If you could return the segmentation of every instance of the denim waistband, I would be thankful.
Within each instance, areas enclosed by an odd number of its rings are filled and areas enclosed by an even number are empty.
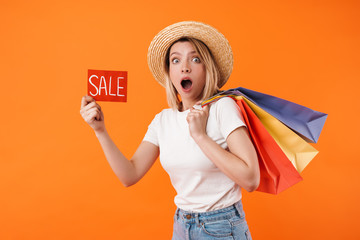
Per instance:
[[[212,221],[217,219],[221,219],[225,217],[229,217],[234,216],[237,214],[242,218],[245,216],[242,205],[242,201],[241,200],[228,207],[212,211],[204,212],[196,212],[186,211],[179,208],[177,208],[176,212],[176,216],[182,219],[187,222],[187,221],[191,222],[193,221],[197,222],[202,221]]]

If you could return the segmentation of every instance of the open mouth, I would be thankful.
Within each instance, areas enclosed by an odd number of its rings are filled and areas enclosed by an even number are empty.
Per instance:
[[[184,90],[188,90],[191,89],[192,85],[192,81],[188,79],[184,79],[181,81],[181,85]]]

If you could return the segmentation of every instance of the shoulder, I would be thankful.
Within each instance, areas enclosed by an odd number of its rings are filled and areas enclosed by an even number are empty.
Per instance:
[[[169,118],[175,114],[175,111],[173,109],[169,108],[165,109],[164,109],[160,112],[156,114],[153,120],[154,123],[156,123],[160,121],[162,121]]]
[[[230,97],[224,97],[213,103],[210,109],[211,113],[216,119],[219,123],[227,125],[230,124],[230,125],[234,123],[236,126],[240,126],[245,125],[244,122],[243,116],[239,106],[237,104],[236,100]]]
[[[235,100],[230,97],[223,97],[212,104],[211,108],[213,108],[213,112],[215,110],[216,112],[223,111],[238,111],[239,108]]]
[[[174,114],[175,112],[173,109],[169,108],[165,109],[164,109],[160,112],[156,114],[155,118],[161,118],[169,116]]]

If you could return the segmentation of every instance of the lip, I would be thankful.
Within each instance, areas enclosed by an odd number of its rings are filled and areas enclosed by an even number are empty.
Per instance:
[[[185,76],[181,78],[180,85],[181,87],[183,92],[187,92],[191,91],[191,90],[193,86],[193,81],[190,77],[186,76]],[[184,80],[190,80],[191,82],[192,83],[190,88],[186,89],[185,90],[181,84],[181,82]]]

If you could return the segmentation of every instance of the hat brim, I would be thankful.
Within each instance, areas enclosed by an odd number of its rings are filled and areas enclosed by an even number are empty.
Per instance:
[[[155,78],[161,85],[165,87],[165,58],[168,48],[177,40],[184,37],[194,38],[200,40],[207,45],[211,52],[220,73],[220,80],[217,87],[221,88],[226,83],[233,69],[233,55],[231,47],[227,39],[216,29],[209,25],[200,22],[190,21],[186,21],[182,22],[179,22],[169,26],[160,31],[154,38],[149,46],[147,58],[149,68]]]

